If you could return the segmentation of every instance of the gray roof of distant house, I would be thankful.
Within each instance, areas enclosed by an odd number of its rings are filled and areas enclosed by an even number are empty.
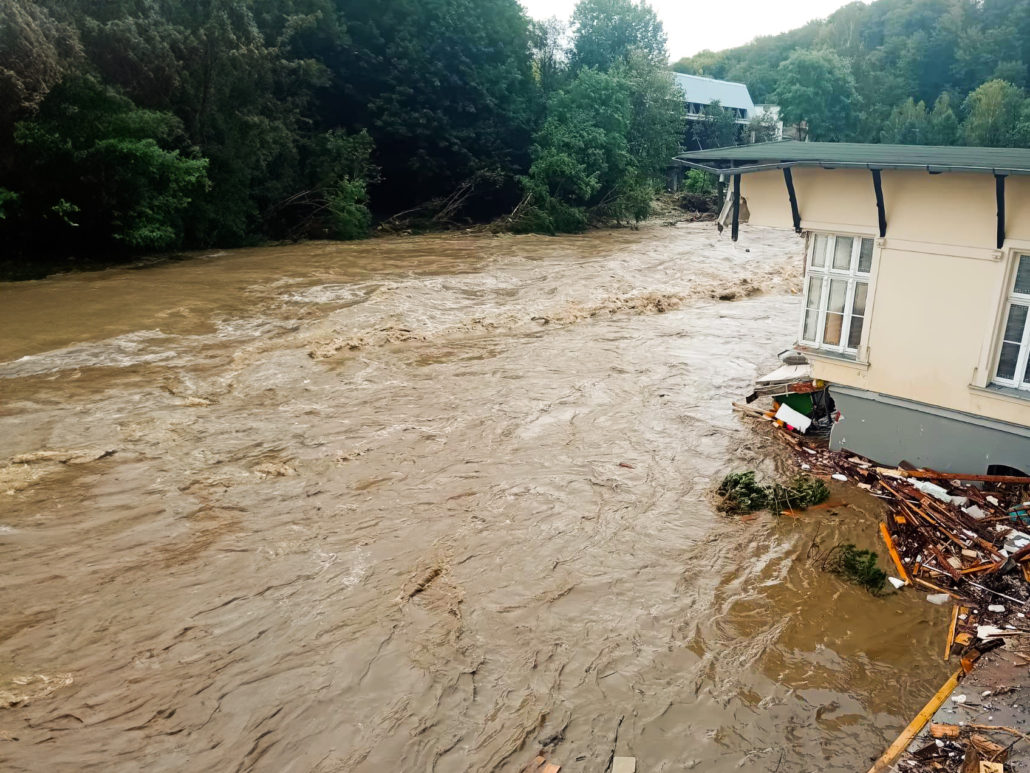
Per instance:
[[[682,153],[676,158],[688,166],[714,171],[724,171],[732,166],[734,174],[798,166],[830,168],[898,169],[925,170],[931,172],[969,172],[1003,174],[1030,174],[1030,149],[844,143],[779,141]]]
[[[685,95],[686,101],[706,105],[717,99],[722,106],[728,108],[745,109],[750,113],[755,107],[748,90],[745,84],[714,79],[680,73],[673,73],[674,79]]]

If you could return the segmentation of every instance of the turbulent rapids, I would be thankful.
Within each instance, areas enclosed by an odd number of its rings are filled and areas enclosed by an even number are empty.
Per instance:
[[[794,518],[733,519],[715,512],[710,489],[729,471],[755,467],[771,476],[783,465],[778,445],[742,423],[729,407],[795,338],[802,245],[793,233],[749,229],[735,245],[706,223],[562,237],[444,235],[244,250],[0,287],[0,561],[0,768],[18,771],[519,771],[541,748],[566,771],[603,771],[612,753],[636,757],[639,771],[863,771],[938,686],[947,670],[939,658],[943,611],[912,594],[876,598],[810,565],[810,548],[846,540],[875,549],[877,501],[848,489],[833,490],[840,506]]]

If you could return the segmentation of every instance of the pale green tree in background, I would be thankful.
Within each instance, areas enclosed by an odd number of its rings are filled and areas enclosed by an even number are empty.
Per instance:
[[[667,38],[662,25],[654,11],[647,3],[630,0],[582,0],[577,4],[572,17],[573,38],[572,61],[574,68],[595,67],[606,71],[618,63],[627,61],[633,51],[645,57],[654,65],[666,66],[668,57],[666,48]]]
[[[778,67],[779,80],[773,99],[781,108],[780,114],[785,123],[798,126],[802,137],[816,141],[840,141],[848,138],[860,102],[849,62],[829,51],[813,51],[797,50]]]
[[[1019,131],[1025,100],[1023,90],[1003,80],[991,80],[974,90],[965,100],[964,107],[967,117],[963,125],[963,130],[967,144],[992,147],[1007,147],[1019,144]]]

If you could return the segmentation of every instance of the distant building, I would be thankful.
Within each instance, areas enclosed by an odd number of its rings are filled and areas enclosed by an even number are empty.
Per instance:
[[[698,120],[703,116],[705,108],[714,101],[718,101],[723,108],[733,111],[736,123],[746,126],[755,114],[756,107],[745,84],[680,73],[673,73],[675,81],[683,92],[686,103],[688,120]]]

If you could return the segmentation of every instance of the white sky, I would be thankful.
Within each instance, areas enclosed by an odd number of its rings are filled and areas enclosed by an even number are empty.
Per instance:
[[[813,19],[824,18],[837,9],[847,4],[846,0],[651,0],[650,4],[663,23],[668,39],[670,63],[705,49],[719,50],[744,44],[758,36],[775,34],[796,28]],[[568,21],[576,4],[576,0],[519,0],[532,18],[543,19],[554,16]]]

